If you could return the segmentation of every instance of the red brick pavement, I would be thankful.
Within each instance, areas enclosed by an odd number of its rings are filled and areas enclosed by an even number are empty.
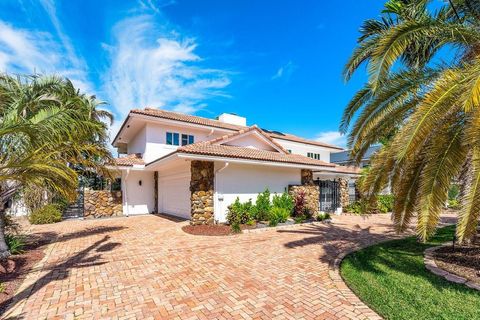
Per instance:
[[[45,257],[16,293],[16,297],[4,317],[28,319],[366,319],[379,318],[376,314],[361,302],[341,280],[335,267],[339,257],[352,250],[395,236],[387,214],[368,217],[346,216],[335,217],[332,224],[312,225],[224,237],[193,236],[182,232],[180,223],[157,216],[143,216],[90,221],[66,221],[53,225],[32,227],[35,233],[47,233],[57,239],[47,247]]]

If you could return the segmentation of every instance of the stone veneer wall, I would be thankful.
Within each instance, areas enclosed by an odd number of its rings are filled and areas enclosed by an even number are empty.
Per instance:
[[[191,219],[190,224],[194,225],[207,224],[214,224],[214,202],[213,198],[214,192],[214,162],[206,161],[191,161],[191,180],[190,184],[191,198]]]
[[[341,204],[342,208],[346,208],[349,204],[350,200],[349,199],[349,191],[348,180],[346,179],[340,178],[339,180],[340,206]]]
[[[108,217],[123,216],[122,195],[121,191],[113,191],[113,192],[101,190],[84,190],[84,217],[87,219]]]
[[[300,193],[300,192],[304,192],[305,196],[305,208],[308,208],[313,217],[316,217],[319,213],[319,197],[320,195],[319,186],[314,183],[313,177],[313,173],[311,170],[307,170],[301,169],[301,181],[302,185],[293,185],[289,186],[289,194],[295,199],[296,195]]]

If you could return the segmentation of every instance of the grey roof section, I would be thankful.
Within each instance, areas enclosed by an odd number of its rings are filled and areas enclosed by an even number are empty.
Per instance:
[[[349,162],[351,161],[350,156],[350,151],[352,150],[346,150],[341,152],[335,153],[331,153],[330,158],[330,162],[333,163],[337,163],[337,164]],[[362,160],[362,161],[366,161],[370,159],[370,158],[376,151],[380,149],[381,145],[374,145],[369,148],[366,152]]]

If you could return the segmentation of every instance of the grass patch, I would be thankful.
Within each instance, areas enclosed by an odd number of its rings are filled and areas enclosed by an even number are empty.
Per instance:
[[[423,261],[423,253],[426,248],[452,240],[455,226],[450,226],[438,230],[437,234],[427,243],[423,244],[417,242],[415,237],[391,241],[372,246],[348,255],[341,264],[340,272],[344,280],[357,296],[385,319],[480,319],[480,292],[467,287],[449,282],[431,273],[425,269]]]

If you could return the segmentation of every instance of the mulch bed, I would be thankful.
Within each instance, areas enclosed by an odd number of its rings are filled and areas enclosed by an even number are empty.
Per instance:
[[[211,236],[226,236],[234,234],[231,229],[230,225],[220,224],[215,225],[189,225],[182,227],[182,230],[187,233],[194,235]],[[241,225],[242,230],[255,228],[255,225],[249,226],[251,225]]]
[[[24,249],[24,253],[20,254],[12,255],[9,259],[15,263],[15,269],[10,273],[0,273],[0,281],[4,286],[5,290],[0,295],[0,314],[3,314],[8,306],[5,302],[13,297],[14,293],[21,284],[28,274],[33,268],[44,256],[44,245],[50,242],[48,239],[40,239],[31,237]]]
[[[437,266],[449,272],[467,279],[477,284],[480,284],[480,248],[479,244],[474,246],[455,246],[455,248],[449,246],[441,247],[434,252],[434,258]]]

